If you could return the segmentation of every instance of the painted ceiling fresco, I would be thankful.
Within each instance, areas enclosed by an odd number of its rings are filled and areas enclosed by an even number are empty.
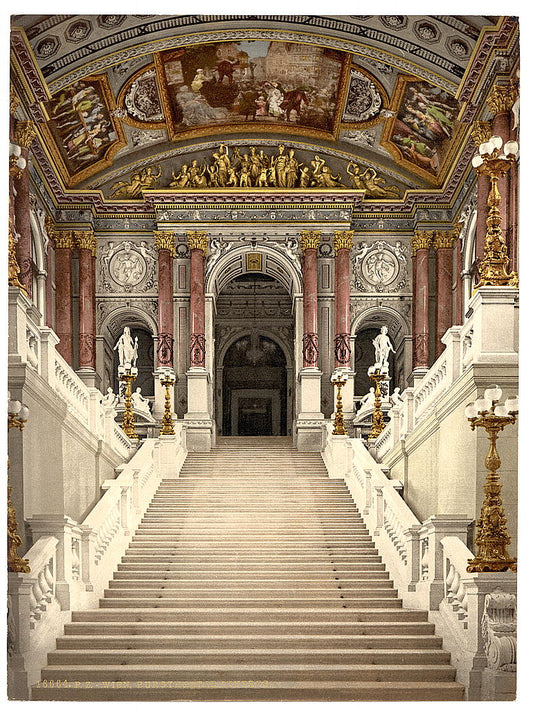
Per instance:
[[[347,188],[362,190],[366,199],[398,199],[408,189],[442,184],[461,130],[456,92],[482,27],[493,25],[493,18],[448,16],[377,16],[307,17],[277,16],[252,18],[258,29],[251,30],[247,16],[159,16],[23,16],[14,16],[12,24],[24,34],[38,66],[47,100],[40,99],[45,111],[49,149],[67,187],[100,188],[111,199],[140,199],[144,189],[197,189],[222,187]],[[274,163],[291,167],[277,172]],[[225,157],[215,157],[222,145]]]

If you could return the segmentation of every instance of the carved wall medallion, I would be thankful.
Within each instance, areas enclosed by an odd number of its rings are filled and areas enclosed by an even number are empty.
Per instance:
[[[370,120],[378,115],[381,109],[383,102],[382,96],[376,85],[371,78],[353,67],[350,71],[350,81],[347,99],[343,117],[343,121],[362,122]]]
[[[144,292],[156,287],[156,270],[157,258],[153,245],[148,245],[146,241],[142,241],[138,244],[125,239],[122,243],[108,241],[108,246],[102,250],[99,259],[101,286],[103,290],[113,292]]]
[[[406,247],[399,241],[392,245],[382,239],[371,244],[364,242],[359,243],[356,251],[352,257],[353,270],[355,277],[354,285],[357,290],[365,292],[395,292],[406,286],[407,280],[407,268]]]

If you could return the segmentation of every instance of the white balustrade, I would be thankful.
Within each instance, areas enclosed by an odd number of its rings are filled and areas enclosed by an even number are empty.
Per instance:
[[[88,389],[59,353],[56,352],[55,356],[54,383],[54,387],[57,393],[65,402],[69,410],[86,425],[89,426],[89,403],[90,395]]]

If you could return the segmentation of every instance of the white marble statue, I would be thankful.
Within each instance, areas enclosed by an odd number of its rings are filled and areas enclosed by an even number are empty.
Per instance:
[[[114,408],[118,402],[118,396],[114,393],[112,388],[108,386],[106,395],[102,398],[102,404],[107,408]]]
[[[392,346],[390,339],[387,334],[388,330],[387,326],[382,326],[381,329],[380,334],[376,336],[372,343],[375,349],[375,369],[379,370],[383,373],[388,372],[388,359],[390,352],[396,353]]]
[[[358,416],[361,412],[366,411],[373,410],[375,403],[375,388],[371,387],[369,391],[366,395],[361,398],[360,403],[360,407],[358,411]]]
[[[389,396],[389,400],[393,407],[394,406],[398,405],[402,402],[402,398],[400,394],[400,387],[396,387],[393,393]]]
[[[119,359],[119,365],[122,367],[135,367],[138,356],[138,339],[136,336],[134,342],[130,333],[130,329],[127,325],[124,329],[122,334],[116,344],[114,350],[118,349]]]
[[[149,400],[142,396],[140,387],[139,386],[133,394],[132,392],[131,398],[134,409],[150,414]]]

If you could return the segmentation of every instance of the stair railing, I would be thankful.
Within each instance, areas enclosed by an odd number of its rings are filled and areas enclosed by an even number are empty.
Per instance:
[[[474,554],[466,545],[467,533],[471,520],[462,514],[437,514],[422,523],[403,499],[399,481],[389,479],[384,468],[370,454],[363,440],[332,435],[332,426],[328,423],[326,427],[326,442],[323,458],[330,477],[344,479],[406,608],[425,610],[442,638],[444,648],[451,653],[451,661],[457,671],[457,681],[465,685],[467,698],[471,700],[492,699],[512,699],[516,680],[516,575],[511,572],[497,573],[466,573],[467,562]]]
[[[37,515],[28,519],[34,542],[33,546],[23,556],[29,560],[30,573],[9,573],[9,611],[8,692],[11,699],[28,699],[31,685],[37,682],[48,652],[54,648],[56,638],[62,633],[64,624],[70,620],[72,611],[95,607],[125,551],[163,476],[178,476],[187,454],[184,427],[176,422],[176,435],[145,440],[132,458],[116,469],[117,477],[102,483],[102,496],[80,524],[65,515]]]

